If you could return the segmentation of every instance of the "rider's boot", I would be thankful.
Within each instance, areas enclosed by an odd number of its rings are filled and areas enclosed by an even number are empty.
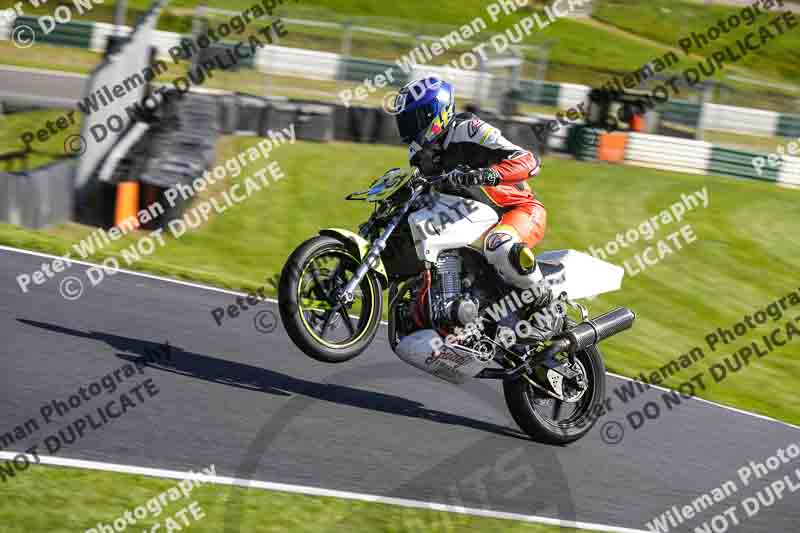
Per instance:
[[[529,337],[536,341],[543,341],[548,340],[558,333],[562,331],[566,314],[566,309],[563,301],[556,297],[548,283],[544,282],[530,289],[534,292],[534,300],[530,305],[530,315],[528,319],[532,327],[532,333]]]
[[[519,328],[519,331],[527,331],[528,340],[539,341],[547,341],[562,330],[565,317],[565,309],[562,301],[556,297],[543,275],[532,250],[523,243],[513,228],[501,225],[496,228],[486,237],[484,249],[485,256],[505,282],[514,288],[533,292],[533,299],[527,307],[529,316],[519,317],[530,322],[531,328]]]

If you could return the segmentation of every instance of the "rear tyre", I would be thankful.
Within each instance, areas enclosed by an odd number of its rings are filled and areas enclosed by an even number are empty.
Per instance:
[[[503,385],[506,402],[513,418],[520,428],[535,440],[552,444],[567,444],[580,439],[590,431],[596,421],[595,408],[605,400],[605,380],[606,370],[600,353],[595,345],[583,351],[576,353],[576,360],[585,371],[588,386],[582,397],[574,403],[563,402],[547,395],[533,386],[524,378],[514,381],[506,381]]]
[[[283,269],[279,284],[279,310],[284,327],[292,340],[306,355],[323,362],[336,363],[347,361],[362,353],[373,340],[380,323],[382,303],[382,290],[380,280],[374,272],[370,271],[357,288],[353,304],[346,307],[338,307],[333,294],[351,280],[360,264],[358,257],[344,243],[331,237],[317,236],[305,242],[293,252]]]

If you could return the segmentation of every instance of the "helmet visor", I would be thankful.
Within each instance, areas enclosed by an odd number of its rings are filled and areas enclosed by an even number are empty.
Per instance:
[[[418,136],[422,133],[426,131],[435,116],[435,104],[431,103],[411,110],[405,110],[396,116],[399,133],[403,142],[408,143],[414,140],[418,140]]]

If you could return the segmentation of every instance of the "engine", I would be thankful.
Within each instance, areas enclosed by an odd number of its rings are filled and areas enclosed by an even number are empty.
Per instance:
[[[463,279],[463,260],[458,252],[444,252],[439,256],[434,273],[430,294],[432,305],[432,321],[441,327],[456,324],[466,325],[479,317],[479,302],[472,294],[470,290],[473,280],[469,277]]]
[[[411,364],[430,372],[431,341],[438,339],[452,343],[451,348],[470,361],[479,363],[478,367],[457,367],[459,375],[478,371],[495,356],[495,344],[488,335],[495,335],[490,331],[484,331],[480,317],[480,302],[492,302],[497,296],[493,290],[497,284],[487,271],[487,266],[482,254],[462,249],[445,251],[439,255],[437,262],[429,272],[404,285],[394,295],[390,289],[391,305],[389,323],[390,342],[398,355]],[[451,334],[457,335],[455,340],[447,340]],[[477,324],[479,328],[468,328],[469,324]]]

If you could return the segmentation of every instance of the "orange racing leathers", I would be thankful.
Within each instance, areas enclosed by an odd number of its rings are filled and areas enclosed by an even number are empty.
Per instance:
[[[442,192],[470,198],[492,206],[498,213],[500,220],[495,229],[512,227],[522,242],[531,248],[542,240],[546,226],[546,210],[532,192],[527,180],[539,173],[540,160],[531,152],[508,141],[499,130],[470,113],[460,113],[455,119],[440,143],[421,150],[411,148],[411,164],[418,167],[426,176],[448,172],[458,167],[464,166],[474,169],[493,169],[500,176],[500,182],[495,186],[446,186]]]

